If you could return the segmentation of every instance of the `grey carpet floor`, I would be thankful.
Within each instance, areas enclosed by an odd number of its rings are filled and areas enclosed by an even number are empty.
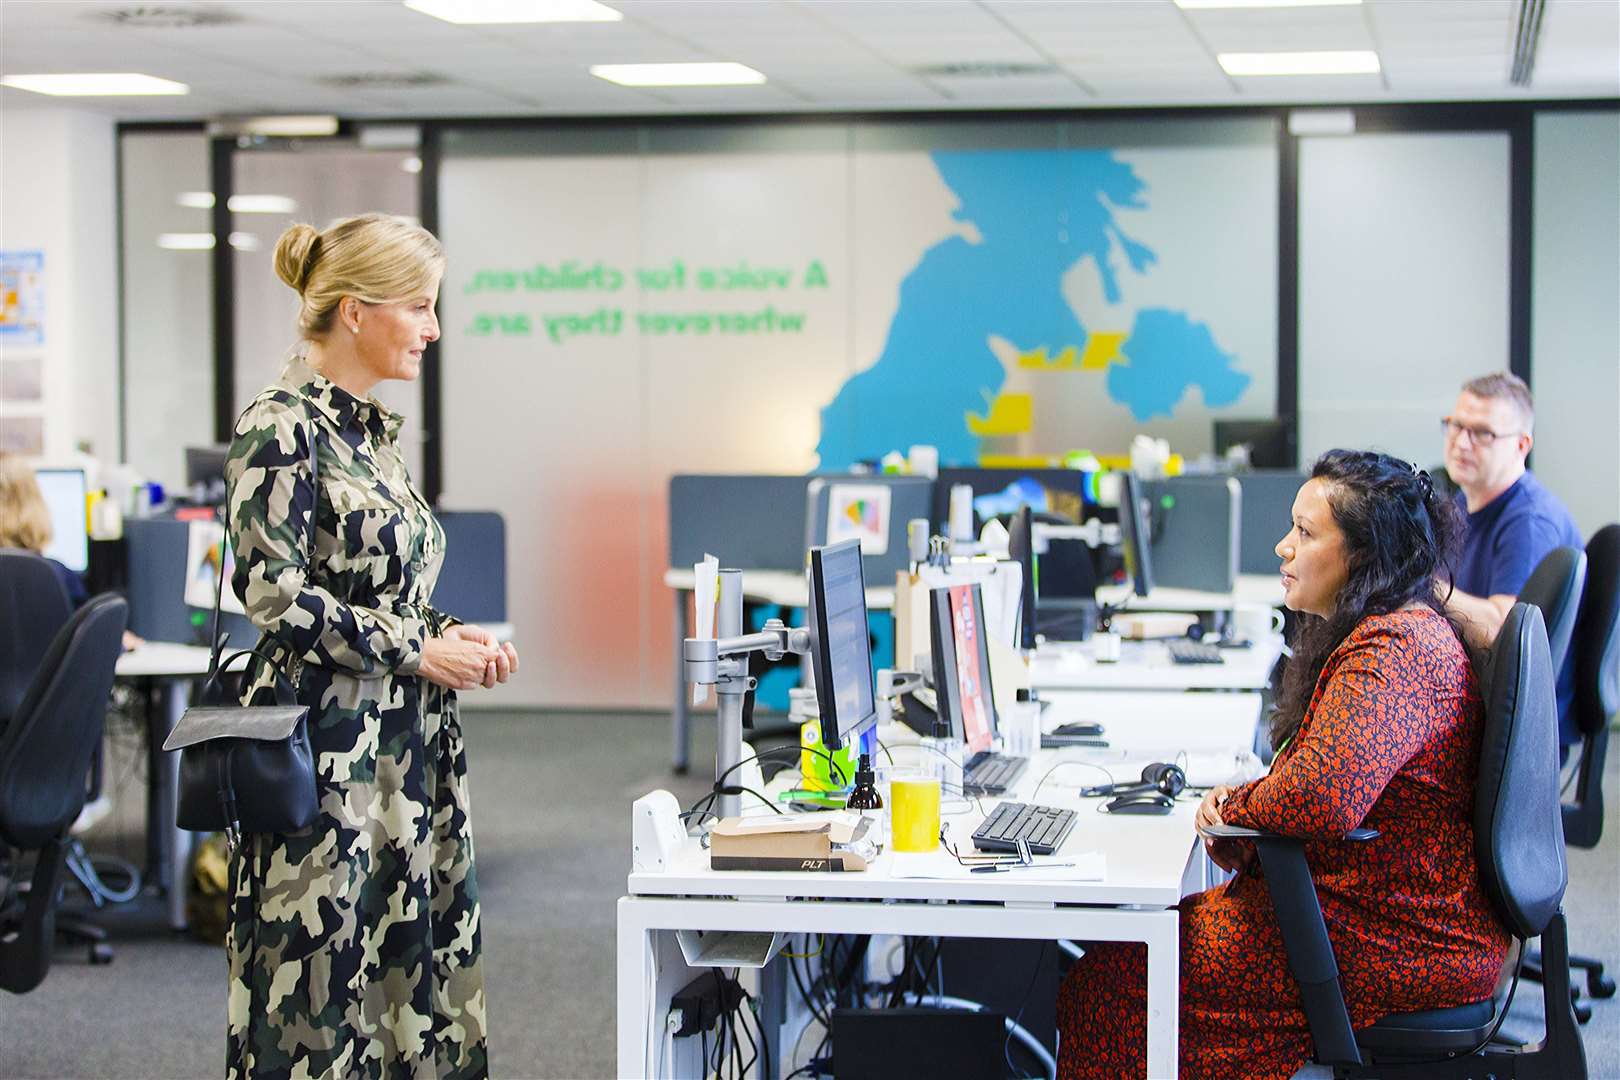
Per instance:
[[[701,778],[671,776],[667,717],[647,715],[476,712],[467,716],[475,836],[482,897],[491,1063],[497,1077],[611,1077],[615,1066],[614,919],[628,867],[630,802],[650,788],[668,787],[688,806],[706,787]],[[101,919],[113,932],[117,959],[108,967],[91,967],[80,950],[63,947],[46,981],[30,995],[0,994],[0,1077],[206,1078],[220,1076],[223,1058],[225,970],[222,949],[174,936],[165,929],[158,898],[147,897]],[[1611,794],[1605,841],[1596,852],[1570,852],[1571,887],[1567,899],[1575,950],[1620,961],[1620,755],[1613,756],[1605,785]],[[91,848],[136,857],[141,849],[143,778],[135,732],[114,730],[107,774],[116,811],[92,837]],[[1620,1078],[1620,1000],[1597,1001],[1595,1018],[1582,1031],[1593,1077]],[[1521,985],[1507,1029],[1526,1037],[1540,1029],[1540,986]],[[712,724],[698,722],[693,761],[712,761]]]

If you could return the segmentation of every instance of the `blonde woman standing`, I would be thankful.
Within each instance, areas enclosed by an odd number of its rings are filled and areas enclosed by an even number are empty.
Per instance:
[[[239,418],[227,462],[228,528],[237,559],[233,584],[268,651],[288,673],[309,715],[320,811],[313,826],[299,833],[249,835],[234,857],[230,924],[227,1076],[472,1077],[487,1075],[479,906],[468,812],[466,763],[455,693],[505,681],[518,664],[515,648],[435,610],[429,602],[444,553],[444,534],[407,474],[396,439],[403,420],[368,395],[381,379],[415,379],[426,346],[440,335],[434,309],[445,260],[434,236],[400,217],[366,215],[335,222],[323,232],[297,224],[281,236],[274,255],[277,274],[301,296],[298,324],[305,345]],[[252,667],[243,698],[268,692],[275,674],[263,663]]]

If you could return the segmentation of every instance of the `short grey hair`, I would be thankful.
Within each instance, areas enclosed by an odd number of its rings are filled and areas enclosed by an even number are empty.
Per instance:
[[[1509,399],[1519,412],[1526,432],[1531,432],[1534,422],[1533,398],[1528,385],[1518,376],[1506,371],[1498,371],[1471,379],[1462,385],[1462,391],[1484,399]]]

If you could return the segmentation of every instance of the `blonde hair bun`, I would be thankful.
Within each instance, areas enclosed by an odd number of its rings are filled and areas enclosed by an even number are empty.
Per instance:
[[[414,221],[403,217],[374,213],[339,219],[319,233],[308,224],[293,225],[278,239],[274,259],[277,275],[300,294],[299,329],[305,338],[318,339],[332,330],[339,302],[347,295],[368,304],[392,303],[436,288],[445,267],[444,251],[436,238]]]
[[[297,292],[302,294],[311,268],[310,263],[321,234],[310,224],[298,223],[287,228],[278,240],[274,254],[275,270],[280,279]]]

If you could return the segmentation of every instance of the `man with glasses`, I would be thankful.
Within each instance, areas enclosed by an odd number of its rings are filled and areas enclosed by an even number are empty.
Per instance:
[[[1583,540],[1568,510],[1526,468],[1525,462],[1532,445],[1533,405],[1528,385],[1510,373],[1496,372],[1465,382],[1451,415],[1442,419],[1445,464],[1468,524],[1449,608],[1466,622],[1471,643],[1483,647],[1493,642],[1507,614],[1533,569],[1548,552],[1560,546],[1582,547]]]

